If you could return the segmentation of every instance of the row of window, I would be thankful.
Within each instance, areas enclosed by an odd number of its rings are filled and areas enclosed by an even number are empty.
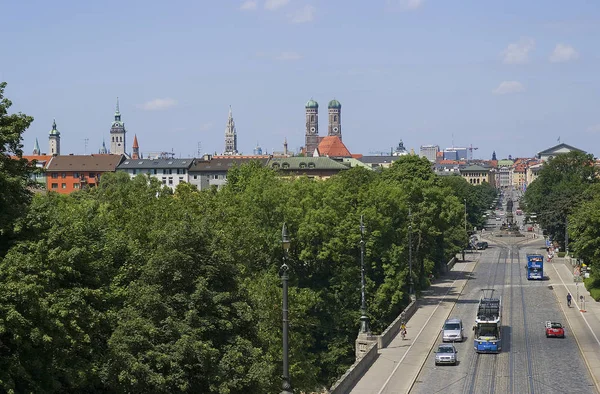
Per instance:
[[[73,189],[79,189],[80,187],[80,183],[73,183]],[[58,183],[52,183],[51,186],[52,189],[58,189]],[[67,184],[66,183],[62,183],[61,186],[62,189],[66,189],[67,188]]]
[[[71,176],[78,179],[81,177],[85,177],[85,173],[80,173],[76,172]],[[59,174],[55,172],[53,172],[51,176],[53,179],[57,179],[59,176]],[[88,176],[91,178],[95,178],[96,177],[96,173],[94,173],[90,172]],[[61,172],[61,178],[67,178],[67,173],[63,172],[62,174]]]
[[[143,173],[157,175],[159,170],[159,169],[152,169],[141,170],[133,169],[132,172],[135,175],[139,173],[140,174],[145,174]],[[168,175],[173,174],[173,169],[163,169],[161,170],[161,174]],[[181,174],[186,174],[186,169],[176,169],[176,174],[180,175]]]

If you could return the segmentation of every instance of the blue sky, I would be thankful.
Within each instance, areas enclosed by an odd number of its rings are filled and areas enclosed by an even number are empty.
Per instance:
[[[196,155],[200,141],[202,152],[222,152],[229,104],[232,108],[238,135],[238,149],[249,155],[256,144],[268,151],[281,150],[284,137],[294,151],[304,144],[304,103],[312,97],[320,103],[320,135],[327,135],[326,103],[334,97],[342,103],[342,139],[352,153],[387,151],[401,140],[409,149],[428,144],[478,147],[473,156],[488,160],[495,149],[499,158],[532,156],[560,141],[600,155],[600,1],[505,0],[497,2],[476,0],[275,0],[71,1],[20,1],[0,0],[1,20],[0,80],[9,82],[5,94],[15,103],[11,109],[32,115],[36,120],[24,136],[25,150],[29,154],[37,137],[44,152],[54,117],[61,133],[61,154],[98,152],[104,138],[107,142],[117,95],[128,134],[128,152],[136,133],[142,152],[171,151],[182,158]]]

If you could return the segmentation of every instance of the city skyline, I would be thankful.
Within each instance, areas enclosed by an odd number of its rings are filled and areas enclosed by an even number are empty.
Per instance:
[[[593,38],[600,31],[600,6],[595,4],[560,5],[541,1],[483,4],[466,0],[460,6],[433,1],[322,2],[298,0],[272,0],[268,1],[182,2],[177,7],[151,2],[145,7],[111,1],[101,4],[82,4],[72,1],[32,5],[16,3],[5,5],[6,20],[0,30],[8,38],[0,68],[0,80],[8,82],[5,95],[14,102],[13,108],[36,118],[24,137],[24,152],[32,152],[36,138],[44,148],[54,119],[61,134],[61,154],[97,152],[109,138],[116,97],[120,97],[120,111],[129,135],[127,152],[135,134],[139,138],[141,151],[172,151],[179,157],[197,156],[199,141],[205,153],[222,153],[229,106],[233,108],[239,151],[250,155],[257,143],[267,152],[281,151],[286,138],[292,152],[304,145],[304,105],[311,97],[324,107],[334,98],[344,105],[344,143],[353,154],[386,151],[403,141],[407,148],[417,151],[421,145],[479,147],[474,157],[488,160],[494,150],[499,157],[530,157],[559,141],[597,154],[595,147],[600,143],[600,116],[596,108],[600,98],[600,82],[595,73],[600,61]],[[320,136],[326,136],[327,119],[320,119]]]

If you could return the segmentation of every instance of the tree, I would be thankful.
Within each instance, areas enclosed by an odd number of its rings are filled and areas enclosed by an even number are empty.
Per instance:
[[[35,171],[35,167],[25,159],[21,158],[23,154],[22,135],[33,121],[33,118],[21,113],[8,115],[8,110],[12,104],[10,100],[4,97],[6,82],[0,82],[0,257],[4,255],[11,241],[14,237],[15,227],[15,221],[24,215],[25,211],[31,200],[32,194],[28,187],[33,184],[29,177]]]
[[[536,212],[538,222],[547,232],[553,238],[564,246],[567,218],[582,201],[584,195],[589,186],[598,182],[598,171],[594,165],[594,159],[593,155],[577,151],[573,151],[568,153],[559,155],[551,159],[542,167],[537,178],[527,189],[524,195],[525,208],[529,214]]]

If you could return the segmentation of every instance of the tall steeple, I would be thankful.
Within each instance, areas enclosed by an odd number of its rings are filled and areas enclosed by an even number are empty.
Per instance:
[[[134,138],[132,148],[132,159],[140,159],[139,151],[139,147],[137,137],[137,135],[134,135]]]
[[[225,148],[224,155],[238,155],[237,144],[237,135],[235,125],[235,123],[233,119],[231,105],[229,108],[229,113],[225,133]]]
[[[33,153],[33,155],[40,155],[41,153],[38,140],[36,137]]]
[[[328,107],[329,122],[328,129],[328,136],[338,136],[340,140],[342,140],[341,127],[341,106],[340,102],[334,99],[329,102]]]
[[[100,147],[99,154],[106,154],[108,153],[105,143],[104,138],[103,141],[101,149]]]
[[[49,133],[49,154],[52,155],[60,155],[60,133],[57,129],[56,122],[54,118],[52,129]]]
[[[126,140],[126,130],[124,124],[121,119],[121,116],[119,108],[119,100],[117,96],[116,110],[114,116],[114,120],[111,127],[110,131],[111,139],[111,145],[110,154],[125,154]]]
[[[306,126],[305,139],[305,155],[309,157],[313,155],[313,152],[317,149],[319,142],[318,119],[318,104],[315,100],[311,99],[305,105]]]

